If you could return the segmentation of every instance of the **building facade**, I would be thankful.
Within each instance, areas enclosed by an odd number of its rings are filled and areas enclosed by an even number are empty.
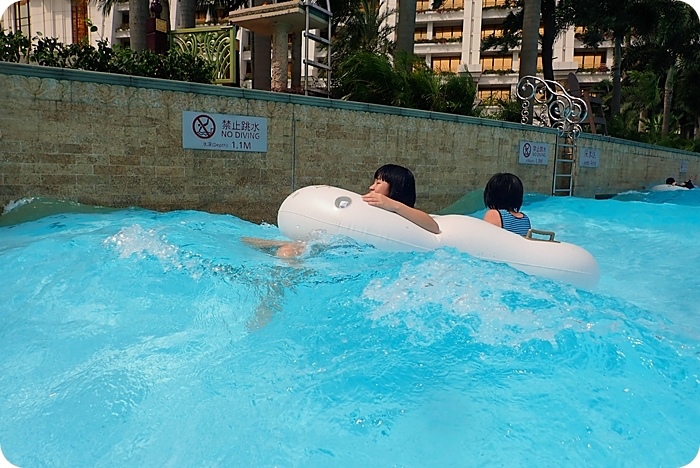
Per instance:
[[[478,86],[478,100],[485,103],[513,97],[518,79],[519,59],[519,47],[503,53],[500,49],[481,50],[482,41],[490,35],[502,35],[504,21],[511,9],[506,7],[506,0],[447,0],[438,10],[431,10],[432,0],[417,0],[417,8],[414,52],[425,59],[427,65],[436,70],[471,74]],[[39,33],[66,43],[75,42],[88,35],[92,44],[102,37],[112,44],[129,45],[129,11],[128,0],[117,1],[109,13],[105,16],[93,1],[81,0],[20,0],[8,8],[0,18],[0,27],[12,30],[22,30],[29,38]],[[556,80],[565,80],[568,73],[575,72],[583,89],[610,77],[613,59],[613,43],[607,40],[596,49],[586,47],[576,36],[580,29],[573,27],[557,38],[554,48],[554,71]],[[240,53],[238,70],[242,86],[250,86],[251,67],[250,36],[249,31],[241,30],[238,35]],[[212,9],[198,11],[197,24],[201,26],[226,23],[226,13]],[[396,25],[398,0],[387,0],[383,7],[393,12],[387,20]],[[176,24],[178,1],[166,10],[171,25]],[[308,55],[312,60],[326,51],[316,51],[316,45],[311,43]],[[89,17],[99,31],[90,34],[85,22]],[[307,56],[304,47],[301,55]]]
[[[128,0],[115,1],[109,13],[104,14],[96,2],[85,0],[21,0],[11,5],[0,16],[0,29],[23,32],[25,36],[32,38],[39,34],[44,37],[53,37],[63,43],[75,43],[87,37],[90,43],[95,46],[99,39],[106,39],[112,45],[117,44],[129,47],[129,5]],[[165,10],[170,17],[170,24],[174,24],[177,13],[177,2],[173,2],[174,8]],[[90,33],[87,20],[97,27],[97,32]]]
[[[431,10],[432,0],[417,0],[417,9],[414,52],[425,59],[427,65],[435,70],[454,72],[469,72],[478,86],[478,97],[480,101],[487,102],[498,99],[508,99],[514,95],[518,78],[520,48],[504,52],[497,48],[481,51],[482,41],[491,35],[500,36],[503,32],[503,23],[510,12],[505,0],[446,0],[438,10]],[[582,29],[573,27],[558,37],[554,45],[553,64],[556,81],[564,81],[570,72],[576,73],[583,89],[608,78],[613,61],[613,43],[607,40],[596,49],[587,47],[575,37]],[[390,10],[398,10],[398,0],[387,0],[386,7]],[[389,19],[395,23],[398,17],[394,13]],[[542,69],[540,56],[538,60],[538,72]]]

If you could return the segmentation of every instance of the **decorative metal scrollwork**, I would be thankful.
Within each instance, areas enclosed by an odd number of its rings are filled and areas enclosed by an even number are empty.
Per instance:
[[[546,80],[533,76],[525,76],[518,83],[517,94],[521,102],[521,123],[528,123],[531,113],[533,125],[556,128],[561,136],[569,136],[578,137],[581,131],[581,123],[586,119],[588,111],[584,100],[570,95],[561,84],[555,81]]]
[[[235,28],[229,27],[210,27],[197,30],[178,30],[171,32],[172,47],[189,54],[201,57],[207,61],[214,64],[216,72],[215,82],[223,84],[233,84],[235,80]]]

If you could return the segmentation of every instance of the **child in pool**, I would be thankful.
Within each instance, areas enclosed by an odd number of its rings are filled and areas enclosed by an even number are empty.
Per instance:
[[[666,180],[666,184],[668,185],[679,186],[684,187],[690,189],[694,188],[695,186],[692,180],[696,178],[693,175],[691,178],[684,182],[678,183],[676,183],[675,179],[671,177],[667,178]]]
[[[497,173],[487,182],[484,192],[484,204],[488,209],[484,216],[483,220],[514,233],[525,236],[531,228],[529,217],[520,211],[523,202],[524,192],[523,185],[520,179],[513,174],[507,173]]]
[[[430,215],[414,207],[416,199],[415,178],[409,169],[398,165],[388,164],[378,168],[374,175],[374,180],[367,193],[361,198],[367,203],[398,214],[424,229],[436,234],[440,232],[439,226]]]
[[[369,192],[361,197],[368,204],[397,214],[403,217],[424,229],[436,234],[440,232],[439,227],[434,219],[427,213],[414,208],[416,199],[415,178],[409,169],[399,165],[387,164],[376,170],[373,181],[369,188]],[[295,242],[246,238],[243,241],[255,247],[277,247],[276,255],[280,257],[295,257],[303,253],[307,243],[300,241]]]

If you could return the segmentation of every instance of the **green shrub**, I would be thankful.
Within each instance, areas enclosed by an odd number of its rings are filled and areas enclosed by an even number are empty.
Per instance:
[[[15,62],[19,62],[26,57],[31,45],[30,40],[20,31],[14,33],[10,31],[6,34],[5,31],[0,29],[0,61]]]
[[[522,123],[522,106],[518,99],[502,100],[504,99],[495,99],[495,104],[498,108],[493,116],[495,119],[509,122],[518,123]]]
[[[471,76],[461,76],[450,73],[437,73],[428,67],[422,59],[414,55],[396,54],[392,62],[388,56],[366,51],[358,51],[337,64],[333,91],[334,97],[346,100],[363,102],[463,115],[473,115],[473,107],[476,94],[476,87]]]
[[[18,62],[23,58],[30,63],[46,66],[140,76],[200,83],[212,83],[215,75],[215,67],[200,57],[173,50],[160,54],[149,50],[138,52],[118,46],[110,48],[106,39],[97,40],[97,49],[85,41],[71,44],[60,43],[56,38],[37,36],[33,45],[21,32],[6,34],[0,30],[0,60],[5,61]]]

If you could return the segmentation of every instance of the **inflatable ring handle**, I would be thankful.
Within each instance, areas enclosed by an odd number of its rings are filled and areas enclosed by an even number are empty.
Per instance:
[[[525,237],[526,239],[533,240],[551,242],[559,242],[554,240],[555,234],[553,231],[546,231],[534,229],[530,228]],[[549,236],[549,239],[538,239],[531,236],[534,234],[545,236]]]

